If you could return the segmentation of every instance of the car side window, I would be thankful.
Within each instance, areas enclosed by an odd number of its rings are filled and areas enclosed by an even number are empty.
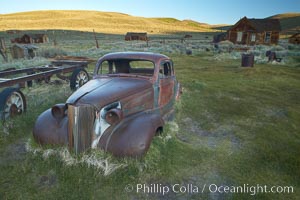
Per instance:
[[[160,66],[159,74],[160,78],[162,78],[169,77],[173,75],[173,68],[172,63],[168,61],[165,61],[161,63]]]
[[[99,72],[97,73],[102,74],[110,74],[115,73],[115,67],[113,62],[109,61],[105,60],[107,61],[103,61],[100,66]]]

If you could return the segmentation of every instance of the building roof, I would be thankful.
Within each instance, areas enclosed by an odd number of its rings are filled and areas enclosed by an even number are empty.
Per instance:
[[[268,31],[281,31],[280,21],[277,19],[254,19],[256,18],[248,19],[247,17],[243,17],[245,18],[240,19],[235,25],[230,28],[230,29],[234,29],[236,27],[242,22],[248,21],[251,26],[257,31],[259,32]]]
[[[277,19],[248,19],[253,26],[257,31],[281,31],[280,21]]]

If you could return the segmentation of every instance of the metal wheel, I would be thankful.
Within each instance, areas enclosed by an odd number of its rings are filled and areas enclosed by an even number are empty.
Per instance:
[[[0,116],[2,120],[5,120],[9,118],[9,117],[13,117],[21,114],[26,111],[26,101],[25,97],[22,92],[15,88],[5,88],[0,95]]]
[[[87,72],[85,71],[87,70],[81,69],[76,69],[72,74],[70,81],[70,87],[72,90],[76,90],[78,89],[87,82],[89,81],[89,76]]]

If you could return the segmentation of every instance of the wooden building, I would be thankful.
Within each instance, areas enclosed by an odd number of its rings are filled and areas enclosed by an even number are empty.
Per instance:
[[[45,34],[24,34],[22,37],[13,39],[10,41],[13,43],[32,44],[35,43],[44,43],[49,42],[48,36]]]
[[[45,34],[25,34],[21,37],[21,41],[24,43],[45,43],[49,41],[48,36]]]
[[[125,36],[125,40],[127,41],[138,40],[147,41],[148,39],[147,33],[143,33],[131,32],[127,32],[127,34]]]
[[[281,29],[279,20],[277,19],[249,19],[245,17],[241,19],[233,26],[227,31],[227,39],[232,42],[236,44],[252,45],[261,44],[269,45],[272,44],[277,44],[278,42]]]
[[[30,59],[36,56],[35,51],[35,50],[39,48],[33,45],[28,45],[14,44],[11,48],[11,54],[14,59],[26,58]]]
[[[295,33],[297,34],[293,34],[289,39],[289,43],[294,44],[300,44],[300,33]]]

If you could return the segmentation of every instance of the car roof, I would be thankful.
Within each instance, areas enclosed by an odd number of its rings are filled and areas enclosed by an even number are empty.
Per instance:
[[[170,59],[170,58],[162,54],[157,53],[145,52],[118,52],[114,53],[110,53],[105,55],[99,59],[99,61],[102,60],[120,59],[121,59],[146,60],[157,62],[157,61],[166,59]]]

